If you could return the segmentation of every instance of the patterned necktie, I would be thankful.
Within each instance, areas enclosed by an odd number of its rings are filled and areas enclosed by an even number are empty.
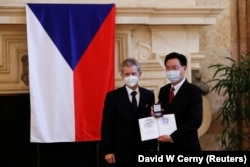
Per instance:
[[[137,111],[137,101],[135,95],[136,97],[137,92],[135,91],[134,91],[131,93],[132,97],[132,103],[134,111]]]
[[[174,90],[175,90],[173,86],[170,91],[169,98],[169,103],[170,105],[174,97]]]

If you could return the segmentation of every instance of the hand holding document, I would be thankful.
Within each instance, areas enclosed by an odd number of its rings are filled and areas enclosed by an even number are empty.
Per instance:
[[[175,115],[173,114],[166,114],[161,117],[155,118],[157,117],[152,117],[154,116],[139,119],[139,124],[141,136],[141,140],[143,141],[157,138],[161,135],[169,135],[174,132],[177,128],[176,124]]]

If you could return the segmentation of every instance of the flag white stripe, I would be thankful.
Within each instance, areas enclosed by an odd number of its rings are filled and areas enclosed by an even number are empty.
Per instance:
[[[26,6],[27,21],[28,43],[30,86],[31,114],[31,142],[60,142],[75,141],[75,130],[74,109],[73,76],[73,72],[66,62],[63,57],[49,37],[31,10]]]

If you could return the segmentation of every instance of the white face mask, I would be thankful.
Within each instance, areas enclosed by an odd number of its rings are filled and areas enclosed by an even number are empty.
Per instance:
[[[173,71],[166,71],[166,78],[172,83],[179,81],[181,77],[180,75],[180,71],[175,71],[171,70]]]
[[[131,75],[129,76],[124,78],[124,80],[125,84],[129,86],[130,87],[131,87],[135,86],[138,82],[139,79],[138,76],[135,76]]]

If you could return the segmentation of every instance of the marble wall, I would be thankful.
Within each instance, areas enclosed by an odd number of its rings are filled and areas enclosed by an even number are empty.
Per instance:
[[[207,68],[211,65],[219,62],[227,64],[228,62],[225,61],[224,57],[228,56],[231,57],[237,57],[237,34],[236,15],[236,5],[234,0],[219,0],[221,1],[213,0],[196,0],[197,5],[220,5],[224,7],[224,10],[218,15],[217,19],[217,23],[213,25],[204,27],[200,32],[200,51],[204,53],[206,56],[201,63],[202,68],[200,70],[202,76],[202,80],[207,82],[207,81],[211,80],[214,70]],[[211,108],[212,114],[212,120],[209,128],[205,135],[200,138],[201,143],[204,150],[222,150],[219,139],[222,129],[220,124],[220,120],[216,120],[217,113],[225,98],[223,95],[219,95],[213,92],[209,92],[206,96],[209,102]],[[210,88],[214,86],[215,83],[211,82],[207,83]]]

